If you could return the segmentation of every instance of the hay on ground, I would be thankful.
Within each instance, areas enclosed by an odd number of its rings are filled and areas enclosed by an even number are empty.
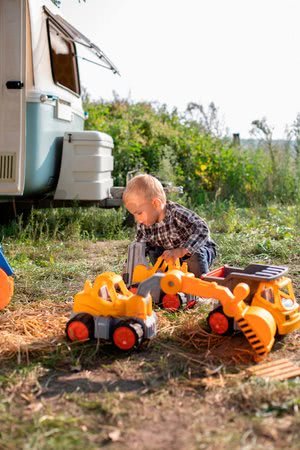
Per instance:
[[[0,316],[0,359],[8,359],[17,355],[42,352],[53,349],[64,337],[64,332],[65,326],[70,314],[71,309],[70,305],[47,301],[34,304],[20,305],[16,310],[8,309],[3,311]]]

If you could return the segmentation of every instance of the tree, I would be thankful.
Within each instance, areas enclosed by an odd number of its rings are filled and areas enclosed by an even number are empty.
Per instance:
[[[223,122],[219,118],[219,110],[213,102],[209,103],[207,110],[205,110],[204,105],[193,102],[190,102],[187,107],[186,112],[188,119],[193,121],[194,123],[198,125],[200,132],[210,134],[216,137],[221,137],[225,134],[224,130],[224,126]]]
[[[269,126],[265,117],[264,117],[260,120],[256,120],[252,121],[251,126],[252,124],[252,129],[250,130],[250,134],[251,134],[259,139],[263,141],[269,153],[271,161],[272,167],[273,172],[276,173],[276,164],[275,151],[273,141],[273,133],[274,127]]]
[[[296,118],[291,127],[288,131],[288,137],[293,140],[293,146],[295,151],[296,157],[296,166],[299,171],[300,169],[300,113],[298,113]]]

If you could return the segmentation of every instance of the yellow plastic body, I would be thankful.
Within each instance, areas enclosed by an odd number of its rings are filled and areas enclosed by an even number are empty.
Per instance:
[[[4,309],[9,303],[13,295],[14,289],[14,281],[12,277],[7,275],[1,268],[0,270],[0,310]]]
[[[282,277],[273,281],[260,283],[251,303],[251,305],[263,308],[271,313],[276,323],[277,330],[280,335],[284,335],[300,328],[300,306],[296,301],[291,280],[287,277]],[[285,303],[288,299],[288,308]]]
[[[164,273],[168,271],[176,269],[179,270],[188,276],[194,277],[194,274],[188,272],[187,263],[183,263],[181,266],[178,258],[174,263],[168,263],[160,257],[159,257],[153,266],[147,267],[141,264],[135,266],[132,277],[132,284],[138,284],[154,275],[155,273],[160,272]]]
[[[85,281],[84,290],[74,295],[73,313],[85,312],[95,316],[130,317],[135,317],[146,320],[147,316],[152,316],[152,300],[150,295],[146,298],[131,293],[127,288],[121,276],[111,272],[106,272],[97,276],[93,286],[89,280]]]
[[[267,310],[259,306],[247,305],[244,300],[248,295],[250,290],[248,285],[244,283],[238,284],[232,293],[227,287],[221,286],[214,282],[210,282],[186,275],[177,269],[167,272],[161,282],[161,287],[164,292],[171,294],[179,292],[203,297],[212,298],[219,300],[223,307],[224,312],[227,316],[232,317],[236,320],[245,336],[258,356],[262,357],[270,351],[274,343],[274,338],[276,331],[276,323],[271,313]]]

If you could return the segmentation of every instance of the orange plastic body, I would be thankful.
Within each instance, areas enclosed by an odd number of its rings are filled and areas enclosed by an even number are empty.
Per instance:
[[[86,281],[83,290],[74,296],[73,313],[83,312],[88,313],[94,316],[129,317],[135,317],[146,320],[147,316],[152,316],[152,302],[150,294],[147,298],[134,294],[128,290],[121,276],[111,272],[106,272],[97,276],[93,286],[89,280]]]
[[[9,303],[13,295],[14,289],[14,281],[12,277],[7,275],[4,271],[4,270],[0,269],[0,310],[4,309]]]
[[[153,266],[147,267],[143,264],[139,264],[134,267],[132,278],[132,284],[138,284],[154,275],[155,273],[160,272],[164,273],[175,269],[179,270],[188,276],[194,277],[194,274],[188,272],[187,263],[183,263],[181,266],[179,259],[176,260],[175,263],[168,263],[161,257],[159,257]]]
[[[262,282],[260,283],[251,303],[251,305],[263,308],[271,313],[276,323],[278,333],[281,335],[287,334],[295,330],[300,328],[300,306],[297,302],[294,293],[291,280],[287,277],[281,277],[281,278],[268,282]]]
[[[261,357],[268,353],[271,349],[274,343],[274,338],[276,331],[276,323],[271,313],[264,308],[258,305],[249,305],[244,302],[249,293],[249,286],[245,283],[241,283],[236,286],[232,293],[227,287],[218,285],[216,282],[209,282],[190,276],[190,274],[185,274],[179,270],[175,269],[167,272],[161,281],[161,289],[168,294],[174,294],[178,292],[209,298],[213,298],[219,300],[223,307],[224,312],[227,316],[232,317],[236,320],[239,326],[257,355]]]

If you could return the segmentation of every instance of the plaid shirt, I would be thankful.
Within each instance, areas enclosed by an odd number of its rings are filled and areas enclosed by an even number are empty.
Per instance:
[[[136,240],[140,242],[147,242],[147,248],[152,247],[162,247],[166,250],[178,248],[186,248],[190,254],[199,253],[200,249],[205,245],[215,247],[215,243],[210,238],[210,234],[209,229],[205,221],[196,214],[183,206],[167,200],[166,209],[166,214],[163,220],[150,226],[146,226],[142,224],[137,224],[137,229]]]

